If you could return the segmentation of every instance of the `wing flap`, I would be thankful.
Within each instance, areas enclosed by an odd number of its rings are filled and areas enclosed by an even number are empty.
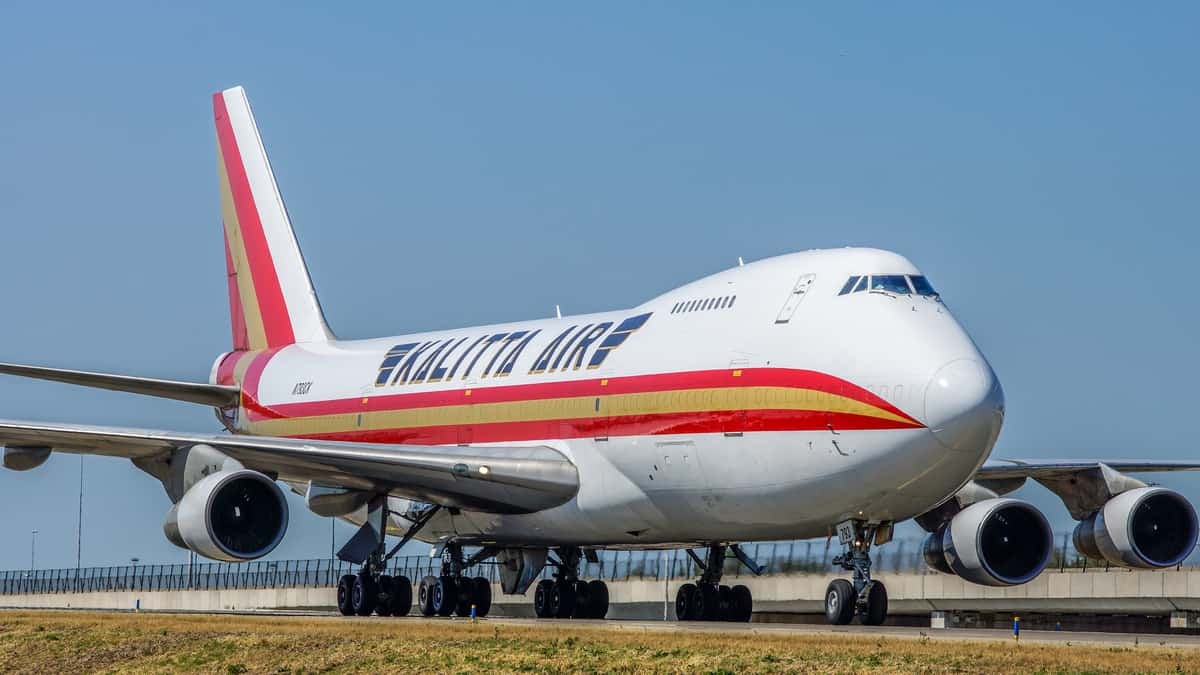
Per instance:
[[[578,470],[565,456],[550,447],[458,447],[366,444],[285,438],[203,434],[80,425],[0,421],[0,445],[30,447],[49,447],[62,452],[105,455],[142,460],[164,456],[177,449],[202,444],[212,446],[248,467],[290,482],[314,480],[324,484],[385,493],[451,507],[498,513],[530,513],[568,502],[578,490]]]

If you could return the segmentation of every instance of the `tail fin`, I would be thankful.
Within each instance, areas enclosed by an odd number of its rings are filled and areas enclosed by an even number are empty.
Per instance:
[[[218,164],[234,349],[253,350],[280,347],[299,342],[319,342],[333,339],[325,321],[243,88],[238,86],[213,95],[213,99],[218,145]]]

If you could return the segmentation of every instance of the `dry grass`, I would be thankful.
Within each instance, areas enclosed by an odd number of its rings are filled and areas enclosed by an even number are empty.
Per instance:
[[[506,624],[384,619],[337,620],[266,617],[65,612],[0,612],[0,672],[153,672],[190,671],[223,673],[378,672],[689,672],[720,673],[765,672],[906,672],[949,673],[1200,672],[1200,650],[915,640],[837,635],[779,635],[767,633],[680,633]]]

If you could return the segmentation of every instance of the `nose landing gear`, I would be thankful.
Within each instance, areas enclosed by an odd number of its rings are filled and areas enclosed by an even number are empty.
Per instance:
[[[835,579],[828,585],[825,596],[825,613],[828,622],[834,625],[845,625],[850,623],[857,614],[864,625],[882,625],[886,619],[888,606],[887,590],[882,583],[871,578],[870,546],[880,526],[867,525],[859,521],[850,521],[838,525],[839,537],[847,547],[847,551],[833,559],[833,564],[853,573],[852,582],[844,579]]]

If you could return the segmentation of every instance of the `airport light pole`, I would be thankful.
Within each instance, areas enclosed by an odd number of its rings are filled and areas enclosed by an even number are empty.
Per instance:
[[[30,569],[31,571],[35,569],[35,560],[36,540],[36,536],[40,530],[34,529],[31,532],[31,560]]]

